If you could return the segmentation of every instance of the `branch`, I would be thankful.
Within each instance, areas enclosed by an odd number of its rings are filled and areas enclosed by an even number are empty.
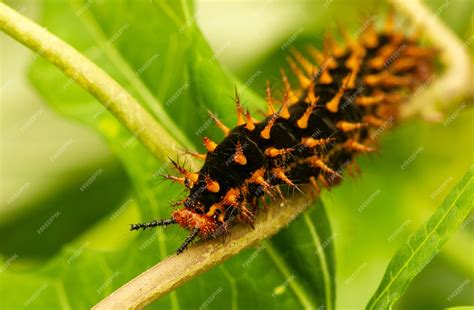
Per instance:
[[[472,66],[467,52],[462,43],[453,32],[442,23],[437,14],[432,12],[418,0],[392,0],[394,6],[400,10],[411,19],[414,24],[428,37],[430,41],[440,52],[440,59],[445,65],[445,72],[432,83],[427,90],[422,92],[419,96],[414,97],[402,107],[401,116],[405,118],[419,114],[421,114],[424,118],[432,120],[440,120],[440,114],[438,109],[444,110],[455,104],[457,100],[469,96],[471,91],[471,83],[473,77],[471,71]]]
[[[154,119],[127,91],[105,72],[71,46],[24,16],[0,2],[0,29],[13,38],[39,54],[60,69],[101,102],[104,106],[108,108],[115,117],[149,149],[154,156],[160,159],[165,159],[170,155],[177,154],[177,144],[170,134],[161,126]]]
[[[218,264],[237,254],[244,249],[256,244],[270,237],[286,226],[299,214],[307,209],[313,201],[312,197],[299,195],[279,206],[276,202],[267,210],[260,213],[257,218],[254,229],[241,225],[233,227],[231,235],[226,239],[224,247],[220,238],[197,243],[179,255],[173,255],[168,257],[143,273],[120,288],[92,308],[96,310],[103,309],[140,309],[177,288],[191,279]]]

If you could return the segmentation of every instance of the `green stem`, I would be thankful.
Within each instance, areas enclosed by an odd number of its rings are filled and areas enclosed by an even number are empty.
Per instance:
[[[121,72],[129,84],[131,89],[135,90],[138,97],[144,105],[143,106],[153,113],[154,117],[171,133],[180,143],[186,147],[192,147],[192,144],[172,120],[162,106],[141,79],[136,74],[117,49],[111,44],[106,44],[107,40],[102,30],[90,10],[86,10],[83,14],[80,15],[84,24],[89,30],[89,32],[97,44],[120,72]],[[79,10],[80,6],[78,2],[76,9]]]
[[[0,29],[13,38],[39,54],[60,69],[69,77],[94,96],[119,120],[160,160],[176,153],[178,145],[169,133],[161,126],[155,120],[127,91],[105,72],[75,49],[45,29],[4,4],[0,2]]]
[[[421,94],[412,98],[409,102],[402,107],[401,113],[401,117],[405,118],[419,114],[429,120],[440,120],[439,110],[445,110],[455,107],[459,100],[469,96],[471,92],[472,74],[471,70],[472,65],[467,52],[459,38],[447,27],[442,22],[438,17],[436,13],[430,11],[422,1],[416,0],[400,0],[396,1],[392,0],[394,6],[403,12],[412,22],[417,28],[423,31],[429,39],[432,44],[439,50],[440,55],[440,59],[446,67],[445,72],[438,77],[436,75],[434,81],[426,91],[421,92]]]

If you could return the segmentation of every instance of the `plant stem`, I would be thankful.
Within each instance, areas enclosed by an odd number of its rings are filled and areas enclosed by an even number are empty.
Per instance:
[[[93,309],[140,309],[177,288],[191,279],[235,255],[246,248],[257,244],[273,235],[286,226],[299,214],[303,212],[312,205],[313,200],[309,194],[304,196],[298,195],[293,199],[286,202],[281,206],[277,202],[266,211],[262,211],[257,218],[254,229],[241,225],[235,226],[232,230],[232,234],[226,238],[225,245],[221,245],[223,240],[219,238],[197,243],[179,255],[171,255],[126,284],[97,304]]]
[[[420,114],[427,119],[432,120],[440,120],[439,110],[443,110],[454,106],[459,99],[470,95],[471,90],[472,76],[471,70],[472,66],[467,52],[462,43],[450,29],[445,26],[435,13],[430,11],[423,3],[418,0],[392,0],[394,6],[396,7],[408,16],[418,29],[428,37],[430,41],[440,52],[440,58],[446,67],[444,73],[438,77],[434,76],[435,80],[429,87],[418,96],[412,98],[402,108],[400,116],[404,118]]]
[[[176,154],[178,145],[172,137],[127,91],[105,72],[75,49],[45,29],[4,4],[0,2],[0,29],[13,38],[39,54],[62,70],[66,75],[74,80],[82,87],[98,99],[132,133],[159,159],[165,159],[169,156]]]

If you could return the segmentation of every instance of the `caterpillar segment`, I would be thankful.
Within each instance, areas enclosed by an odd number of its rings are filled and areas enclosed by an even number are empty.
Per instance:
[[[311,46],[302,51],[292,48],[287,59],[289,67],[300,87],[294,89],[284,69],[280,69],[284,96],[279,100],[274,98],[269,81],[266,87],[267,114],[263,120],[257,121],[241,106],[239,94],[235,91],[237,126],[230,129],[211,113],[211,117],[225,136],[223,141],[216,143],[206,137],[203,142],[208,154],[189,153],[205,162],[198,173],[189,172],[172,160],[179,176],[168,175],[163,177],[185,186],[189,191],[188,197],[176,204],[181,207],[173,211],[170,218],[131,226],[132,230],[144,229],[177,224],[190,232],[184,242],[176,251],[181,254],[196,238],[206,239],[228,234],[230,228],[237,222],[252,226],[260,205],[266,207],[265,198],[283,197],[282,188],[297,189],[300,184],[311,184],[316,194],[324,188],[329,189],[342,181],[344,169],[353,174],[358,174],[360,170],[354,160],[356,154],[376,151],[372,144],[377,130],[392,127],[396,122],[400,106],[409,92],[429,80],[432,74],[435,51],[427,47],[420,46],[414,38],[406,36],[395,28],[392,14],[390,14],[382,31],[378,33],[372,23],[356,38],[352,38],[346,31],[342,30],[345,47],[338,44],[330,34],[326,36],[322,52]],[[281,102],[279,109],[275,102]]]

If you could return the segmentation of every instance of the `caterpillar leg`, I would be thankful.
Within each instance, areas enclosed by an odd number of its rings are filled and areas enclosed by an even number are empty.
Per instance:
[[[131,224],[131,225],[130,231],[142,229],[144,230],[148,228],[154,228],[159,226],[163,226],[165,227],[169,225],[176,224],[177,224],[177,221],[173,218],[169,218],[171,219],[155,220],[145,223]],[[200,228],[194,228],[184,241],[182,245],[176,250],[176,253],[179,254],[183,252],[189,245],[198,235],[200,230],[198,229]]]
[[[179,254],[183,252],[194,239],[198,236],[199,232],[199,228],[196,228],[191,231],[191,232],[187,237],[181,246],[176,250],[176,254]]]
[[[159,226],[163,226],[165,227],[172,224],[176,224],[177,223],[175,219],[173,218],[169,218],[171,219],[155,220],[148,222],[135,224],[131,224],[130,231],[142,229],[144,230],[148,228],[154,228]]]

